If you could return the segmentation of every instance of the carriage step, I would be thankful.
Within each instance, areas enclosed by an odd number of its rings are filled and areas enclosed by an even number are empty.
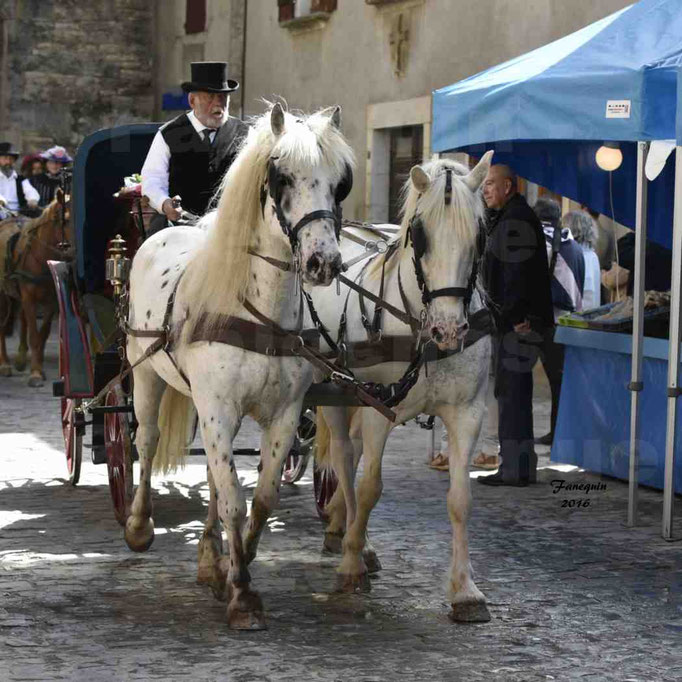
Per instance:
[[[238,448],[233,450],[233,455],[252,456],[259,456],[260,454],[259,449],[249,448]],[[190,448],[188,455],[192,456],[198,456],[206,454],[204,448]]]

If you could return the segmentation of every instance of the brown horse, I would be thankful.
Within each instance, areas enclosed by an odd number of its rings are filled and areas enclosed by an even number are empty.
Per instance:
[[[41,215],[33,220],[20,217],[10,218],[0,223],[0,376],[11,376],[12,370],[5,346],[6,323],[11,314],[11,299],[17,299],[21,305],[21,328],[20,343],[14,366],[19,372],[26,367],[27,352],[27,336],[31,354],[29,386],[41,386],[45,377],[43,370],[44,351],[53,318],[57,310],[57,302],[53,283],[47,265],[47,260],[63,260],[72,255],[59,245],[72,239],[69,198],[59,188],[52,203],[46,207]],[[37,322],[37,310],[39,305],[43,310],[43,322],[39,329]]]

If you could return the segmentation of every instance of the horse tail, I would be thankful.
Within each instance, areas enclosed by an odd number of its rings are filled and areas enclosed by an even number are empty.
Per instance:
[[[192,399],[168,385],[164,392],[159,409],[158,424],[160,436],[153,462],[153,472],[167,473],[175,470],[182,465],[193,437],[193,430],[196,412]]]

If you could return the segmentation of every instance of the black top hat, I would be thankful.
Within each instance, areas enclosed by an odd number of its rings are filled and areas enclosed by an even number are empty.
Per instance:
[[[182,89],[187,93],[195,91],[218,92],[223,92],[228,93],[236,90],[240,87],[238,81],[227,78],[227,74],[228,62],[207,62],[191,62],[191,81],[182,83]]]
[[[3,155],[13,156],[17,159],[20,154],[20,152],[14,149],[11,142],[0,142],[0,156]]]

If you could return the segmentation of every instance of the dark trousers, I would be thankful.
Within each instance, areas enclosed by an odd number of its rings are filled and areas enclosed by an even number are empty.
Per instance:
[[[532,370],[540,354],[544,339],[542,335],[535,332],[522,336],[513,332],[495,336],[495,394],[498,404],[498,435],[502,460],[500,471],[504,479],[529,479],[534,480],[537,460],[534,450],[533,417],[532,410],[533,383]]]
[[[556,425],[563,372],[565,350],[563,344],[558,344],[553,341],[553,334],[548,333],[543,340],[540,351],[540,356],[542,364],[549,381],[551,393],[551,434],[554,434]]]
[[[155,213],[150,219],[149,224],[146,235],[148,237],[154,234],[159,231],[168,227],[168,221],[165,215],[159,213]]]

